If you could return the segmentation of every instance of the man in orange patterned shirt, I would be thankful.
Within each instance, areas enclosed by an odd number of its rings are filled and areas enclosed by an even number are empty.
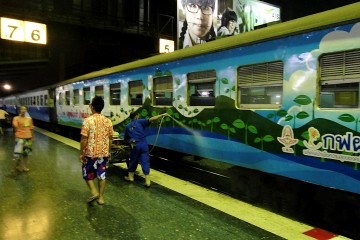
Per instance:
[[[85,119],[82,125],[80,147],[80,160],[82,163],[82,169],[83,177],[89,187],[91,194],[86,202],[90,203],[96,200],[99,205],[104,205],[104,198],[103,196],[105,187],[106,171],[106,166],[110,156],[110,150],[113,132],[112,121],[100,113],[104,107],[104,101],[100,96],[95,96],[89,106],[91,110],[92,115]],[[96,176],[98,180],[98,189],[95,187],[94,180]]]

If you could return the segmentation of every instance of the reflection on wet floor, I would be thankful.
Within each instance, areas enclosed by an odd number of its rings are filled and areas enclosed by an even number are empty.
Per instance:
[[[12,132],[7,131],[5,136],[0,136],[0,165],[2,170],[0,174],[0,185],[3,190],[0,195],[2,202],[0,210],[0,239],[12,240],[25,239],[167,239],[171,238],[176,239],[282,239],[277,236],[178,193],[156,184],[149,189],[144,188],[141,180],[137,181],[132,185],[123,180],[124,172],[121,168],[110,166],[105,195],[106,204],[101,207],[94,202],[90,205],[85,202],[89,194],[87,187],[82,178],[80,164],[77,159],[78,150],[41,134],[37,133],[29,166],[31,170],[27,173],[19,172],[11,174],[15,164],[12,158],[12,152],[14,141]]]

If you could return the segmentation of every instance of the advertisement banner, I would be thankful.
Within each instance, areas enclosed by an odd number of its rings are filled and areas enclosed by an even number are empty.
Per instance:
[[[255,0],[178,0],[178,49],[190,47],[199,44],[201,44],[224,37],[232,36],[238,34],[254,30],[258,26],[274,22],[280,21],[280,8],[270,4]]]

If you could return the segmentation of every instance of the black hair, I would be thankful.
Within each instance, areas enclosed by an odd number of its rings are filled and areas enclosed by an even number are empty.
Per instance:
[[[135,112],[131,112],[130,115],[130,119],[132,119],[132,120],[139,114]]]
[[[188,24],[186,20],[185,20],[183,24],[182,30],[180,34],[179,41],[179,49],[182,49],[183,47],[183,43],[185,38],[185,34],[187,30],[188,26]],[[209,31],[205,36],[203,39],[206,41],[214,39],[216,36],[215,29],[214,31],[213,22]]]
[[[104,106],[104,102],[103,98],[99,96],[96,96],[92,99],[91,104],[91,105],[97,113],[101,113],[102,109],[103,111]]]
[[[218,29],[218,31],[219,31],[221,27],[227,27],[227,26],[230,21],[234,21],[237,22],[237,17],[236,12],[229,8],[227,8],[224,12],[221,19],[221,25]]]
[[[182,4],[184,11],[187,11],[186,6],[187,3],[200,4],[198,5],[205,6],[211,6],[214,12],[215,4],[215,0],[182,0]],[[182,27],[179,39],[179,49],[181,49],[184,47],[183,44],[185,38],[185,34],[187,30],[188,26],[186,19],[185,20]],[[213,21],[210,29],[203,39],[206,41],[215,39],[216,38],[216,34],[213,25]]]
[[[182,0],[182,5],[185,11],[186,9],[186,4],[189,3],[198,4],[202,6],[211,6],[213,9],[214,11],[215,1],[216,0]]]

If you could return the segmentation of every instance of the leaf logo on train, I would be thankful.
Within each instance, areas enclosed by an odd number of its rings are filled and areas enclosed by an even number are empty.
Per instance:
[[[344,135],[336,134],[325,134],[321,136],[320,132],[315,127],[309,127],[307,132],[304,132],[302,136],[307,140],[299,141],[299,139],[294,138],[293,130],[290,125],[283,126],[282,136],[277,138],[279,142],[283,144],[282,151],[288,153],[294,153],[292,146],[298,144],[307,148],[302,151],[304,155],[316,157],[321,158],[324,162],[324,158],[336,160],[343,162],[351,162],[356,163],[360,162],[359,160],[359,156],[352,156],[356,153],[360,153],[360,136],[354,136],[352,132],[348,132]],[[355,166],[356,170],[357,168],[356,164]]]

